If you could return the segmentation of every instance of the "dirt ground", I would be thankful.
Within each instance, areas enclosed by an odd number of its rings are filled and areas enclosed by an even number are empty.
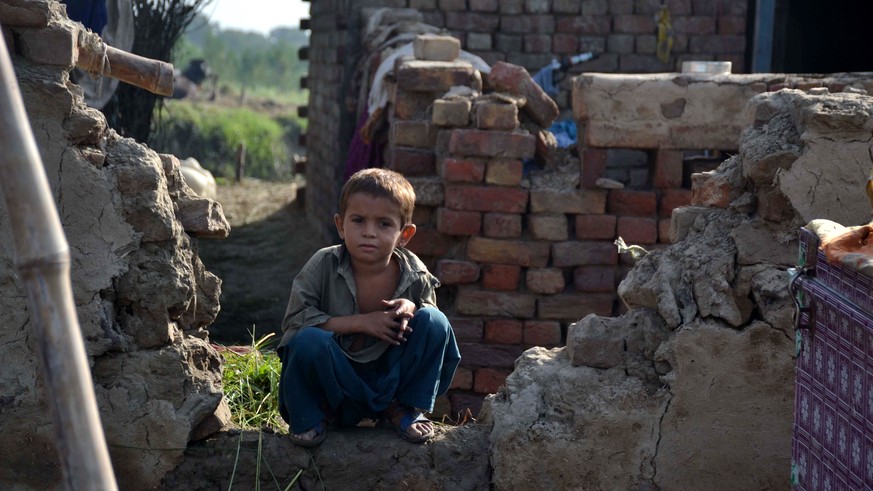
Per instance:
[[[221,311],[209,329],[212,341],[224,344],[251,344],[253,336],[258,339],[270,332],[280,333],[280,326],[294,277],[314,251],[323,246],[315,229],[306,217],[303,205],[296,200],[299,183],[277,183],[248,179],[241,184],[219,185],[216,199],[220,202],[232,229],[228,238],[221,240],[199,240],[200,256],[207,270],[222,278]]]

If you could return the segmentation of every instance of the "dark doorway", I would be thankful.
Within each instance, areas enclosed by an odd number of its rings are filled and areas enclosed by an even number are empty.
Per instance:
[[[873,71],[873,13],[873,1],[867,0],[776,0],[774,19],[772,73],[815,73],[866,72]]]

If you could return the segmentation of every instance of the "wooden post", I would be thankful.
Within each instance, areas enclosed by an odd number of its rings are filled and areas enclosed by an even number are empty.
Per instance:
[[[88,42],[81,42],[79,46],[76,66],[88,72],[95,73],[112,77],[162,96],[172,96],[174,88],[174,68],[172,64],[139,56],[135,54],[111,47],[95,36],[97,39],[87,38]]]
[[[237,151],[236,174],[236,182],[241,183],[243,179],[245,171],[246,147],[245,142],[241,142],[238,146]]]
[[[0,149],[0,185],[11,224],[17,272],[26,288],[32,326],[44,372],[46,395],[53,417],[57,446],[64,474],[66,488],[72,490],[117,490],[100,420],[90,373],[71,289],[69,247],[63,232],[54,201],[30,127],[4,38],[0,35]]]

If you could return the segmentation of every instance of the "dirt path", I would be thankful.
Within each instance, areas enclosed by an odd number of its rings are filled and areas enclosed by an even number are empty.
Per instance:
[[[280,325],[290,291],[293,278],[312,253],[322,246],[314,229],[306,217],[302,204],[295,201],[298,187],[297,183],[274,183],[249,179],[240,184],[219,186],[217,197],[232,228],[229,238],[222,240],[200,240],[200,255],[205,267],[222,279],[221,310],[215,322],[208,328],[213,341],[223,343],[251,344],[253,328],[257,339],[270,332],[280,333]]]

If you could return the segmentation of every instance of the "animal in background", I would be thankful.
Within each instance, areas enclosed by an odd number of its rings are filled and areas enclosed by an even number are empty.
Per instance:
[[[172,96],[173,99],[180,99],[197,96],[200,89],[207,80],[212,82],[213,89],[211,98],[214,97],[215,87],[217,80],[217,76],[205,59],[192,59],[183,71],[176,70],[174,74],[174,90]]]
[[[197,195],[201,197],[214,199],[216,197],[217,185],[212,173],[208,170],[203,168],[195,158],[190,157],[180,161],[181,173],[185,182]]]

